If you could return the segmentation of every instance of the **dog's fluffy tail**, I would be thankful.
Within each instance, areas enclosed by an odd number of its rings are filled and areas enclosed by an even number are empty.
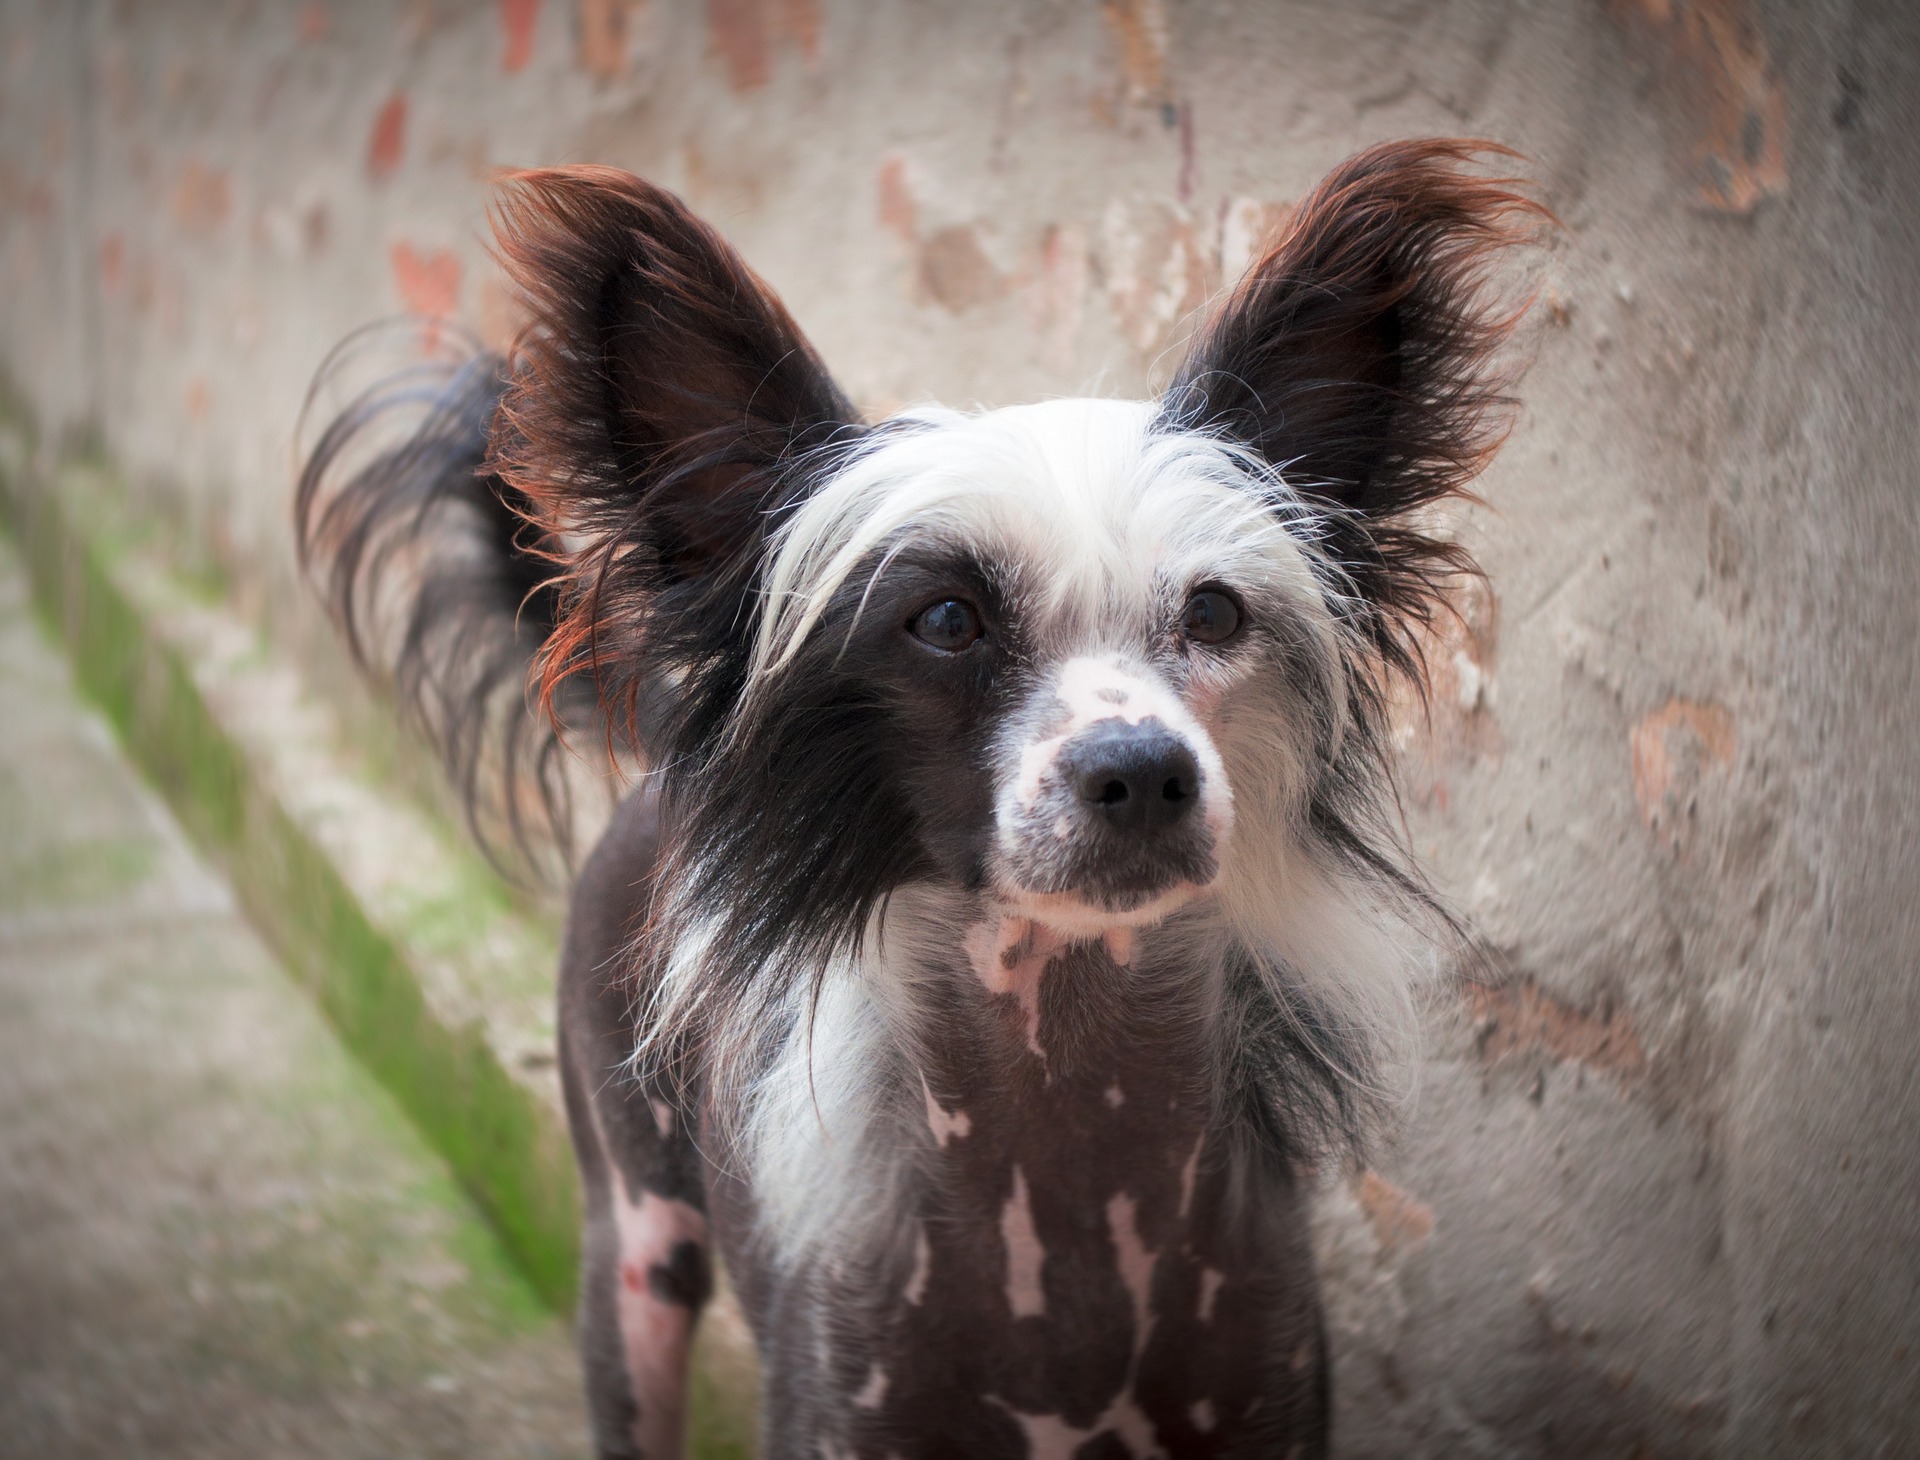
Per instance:
[[[557,545],[528,522],[519,493],[487,467],[489,443],[510,370],[505,360],[444,325],[377,326],[345,341],[320,368],[304,416],[328,421],[305,453],[295,495],[294,520],[299,556],[360,667],[390,687],[404,713],[431,737],[478,841],[499,862],[504,852],[535,868],[570,851],[575,796],[560,739],[555,716],[528,702],[528,668],[556,622],[558,602],[551,579]],[[397,346],[403,363],[369,372],[369,362],[391,356]],[[374,382],[354,392],[345,383],[371,374]]]

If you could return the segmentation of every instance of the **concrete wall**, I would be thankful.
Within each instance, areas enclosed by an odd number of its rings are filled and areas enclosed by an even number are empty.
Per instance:
[[[498,342],[515,324],[481,236],[489,168],[585,159],[632,166],[684,192],[770,277],[862,403],[1006,401],[1059,392],[1139,393],[1163,372],[1180,324],[1320,170],[1360,144],[1400,134],[1474,132],[1524,147],[1566,231],[1512,282],[1540,300],[1517,345],[1528,362],[1521,426],[1462,526],[1490,573],[1444,646],[1436,715],[1406,731],[1409,818],[1438,878],[1482,929],[1504,983],[1436,991],[1423,1077],[1400,1140],[1327,1197],[1325,1226],[1343,1455],[1672,1456],[1914,1453],[1920,1412],[1920,978],[1919,497],[1915,311],[1920,295],[1920,22],[1900,2],[1748,5],[1744,0],[915,3],[848,0],[418,0],[414,3],[14,0],[0,8],[0,359],[46,424],[96,427],[162,519],[226,573],[238,601],[319,658],[327,651],[292,581],[286,518],[291,425],[314,365],[347,329],[407,307],[456,316]]]

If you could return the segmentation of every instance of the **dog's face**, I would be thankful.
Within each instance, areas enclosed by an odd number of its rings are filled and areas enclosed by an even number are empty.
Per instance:
[[[885,777],[904,800],[932,871],[985,894],[999,911],[1081,938],[1150,923],[1215,885],[1235,858],[1237,801],[1248,829],[1279,827],[1303,805],[1309,761],[1341,719],[1338,633],[1305,530],[1311,515],[1241,451],[1165,422],[1150,405],[1068,399],[970,416],[931,412],[892,424],[814,491],[772,539],[764,579],[770,608],[762,622],[749,693],[781,698],[792,675],[840,682],[847,697],[866,701]]]
[[[545,538],[579,545],[565,566],[562,621],[543,652],[547,684],[584,670],[612,711],[631,710],[676,807],[677,904],[719,924],[712,934],[742,981],[856,942],[891,892],[929,880],[968,890],[1008,921],[1075,938],[1104,935],[1122,962],[1130,929],[1274,871],[1278,845],[1381,871],[1366,822],[1381,802],[1379,669],[1415,667],[1407,632],[1432,610],[1438,575],[1463,560],[1408,515],[1463,488],[1497,444],[1501,385],[1486,363],[1509,324],[1481,302],[1482,268],[1533,205],[1462,168],[1473,146],[1434,141],[1387,145],[1350,161],[1299,203],[1287,228],[1202,329],[1174,385],[1158,402],[1061,401],[971,415],[919,412],[875,427],[862,423],[779,304],[723,241],[667,193],[610,169],[526,173],[503,203],[500,243],[534,318],[495,434],[494,465],[532,503]]]

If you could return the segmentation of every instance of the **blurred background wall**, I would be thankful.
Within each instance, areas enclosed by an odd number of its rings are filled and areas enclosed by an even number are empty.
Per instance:
[[[1920,1077],[1920,682],[1920,394],[1920,6],[1732,0],[1033,0],[391,0],[8,0],[0,9],[0,364],[48,431],[99,440],[125,468],[143,510],[324,679],[338,667],[293,572],[287,517],[294,417],[322,354],[353,327],[406,310],[448,318],[503,346],[518,323],[485,244],[488,175],[500,166],[588,160],[630,167],[681,191],[774,283],[855,397],[876,414],[916,400],[1000,403],[1059,393],[1141,394],[1165,376],[1187,315],[1223,284],[1320,171],[1361,144],[1402,134],[1468,133],[1513,143],[1566,228],[1507,282],[1538,301],[1515,346],[1525,366],[1518,431],[1459,527],[1489,571],[1436,651],[1435,709],[1403,735],[1408,818],[1421,851],[1493,950],[1494,983],[1443,982],[1432,996],[1425,1068],[1401,1134],[1363,1175],[1329,1185],[1322,1226],[1344,1456],[1708,1456],[1920,1454]]]

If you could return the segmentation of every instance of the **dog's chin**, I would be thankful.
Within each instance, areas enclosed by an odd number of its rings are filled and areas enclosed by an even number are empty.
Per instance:
[[[1077,892],[1047,892],[1001,885],[994,894],[1005,916],[1026,920],[1051,930],[1066,941],[1087,941],[1148,928],[1212,890],[1217,878],[1203,884],[1182,880],[1137,899],[1129,897],[1123,905]]]

